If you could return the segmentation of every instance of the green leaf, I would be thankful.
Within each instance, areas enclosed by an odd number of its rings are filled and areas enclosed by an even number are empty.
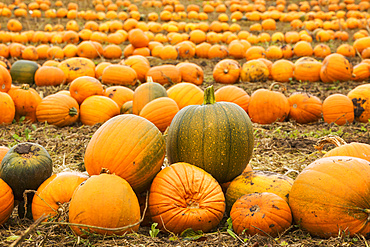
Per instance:
[[[37,128],[35,124],[32,124],[31,126],[33,130],[36,130]]]
[[[231,229],[227,229],[227,233],[235,239],[237,240],[237,236],[236,235]]]
[[[158,224],[159,223],[154,223],[151,225],[151,229],[149,231],[150,236],[153,238],[155,238],[158,234],[160,230],[156,228]]]
[[[21,123],[25,120],[25,116],[21,116],[23,117],[20,117],[19,123]]]
[[[8,237],[7,236],[6,241],[15,241],[16,240],[21,236],[13,235]]]
[[[233,229],[232,220],[230,216],[227,220],[228,229],[231,230]]]
[[[183,240],[196,240],[204,236],[204,234],[202,230],[199,230],[195,231],[191,228],[189,228],[185,230],[179,235],[185,239]]]
[[[171,241],[178,241],[179,239],[176,235],[172,235],[169,239]]]
[[[20,138],[17,134],[13,134],[12,136],[15,140],[19,140]]]

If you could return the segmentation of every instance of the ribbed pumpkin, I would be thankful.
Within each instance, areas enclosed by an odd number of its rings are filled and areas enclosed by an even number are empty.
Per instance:
[[[176,84],[181,82],[181,75],[180,71],[176,66],[167,64],[166,65],[162,65],[156,66],[150,68],[146,75],[148,77],[152,77],[152,79],[156,82],[162,84],[160,85],[172,84]]]
[[[14,206],[14,196],[11,187],[5,182],[1,179],[0,180],[0,226],[6,222],[8,220],[12,213]]]
[[[35,84],[38,86],[57,86],[65,83],[66,81],[66,76],[62,70],[60,68],[51,66],[42,66],[36,71],[35,76]]]
[[[289,196],[289,202],[293,215],[294,221],[299,223],[300,227],[306,230],[312,235],[326,238],[331,237],[335,237],[339,234],[345,234],[351,236],[357,235],[369,236],[370,232],[370,225],[368,220],[370,212],[370,204],[368,200],[370,191],[370,170],[369,161],[352,157],[336,156],[319,159],[313,162],[302,171],[295,180]]]
[[[40,185],[35,194],[32,203],[32,211],[33,219],[36,220],[43,215],[51,217],[57,216],[60,210],[62,210],[62,213],[66,213],[66,207],[65,203],[69,202],[74,192],[79,185],[89,177],[86,174],[78,172],[61,172],[53,175],[46,180]]]
[[[283,59],[280,59],[273,63],[272,67],[271,68],[271,74],[274,81],[281,82],[289,82],[293,77],[294,69],[294,65],[291,61]]]
[[[275,237],[282,233],[290,227],[292,223],[292,214],[288,203],[280,197],[272,193],[266,192],[261,193],[256,193],[244,195],[235,202],[231,210],[230,215],[233,224],[233,230],[238,234],[244,233],[248,235],[253,235],[258,234],[264,236],[268,235],[269,236]]]
[[[234,84],[239,82],[241,65],[236,61],[231,59],[224,59],[217,63],[214,67],[213,72],[213,76],[214,80],[218,83],[227,84]]]
[[[120,114],[120,109],[116,102],[110,98],[105,96],[98,95],[94,95],[85,99],[80,106],[80,120],[82,124],[87,125],[94,125],[98,123],[103,123],[113,117]]]
[[[181,77],[183,82],[188,82],[192,83],[196,85],[200,85],[203,83],[204,73],[202,68],[196,64],[195,63],[185,62],[180,62],[182,63],[178,63],[176,66],[180,71]]]
[[[203,91],[198,87],[191,83],[184,82],[174,85],[167,90],[168,97],[173,99],[174,100],[175,100],[178,105],[180,110],[185,107],[189,105],[199,105],[203,103],[203,99],[204,95]]]
[[[120,113],[123,114],[133,114],[132,110],[133,106],[133,101],[131,100],[132,101],[128,101],[124,103],[120,109]]]
[[[347,96],[351,99],[354,107],[354,112],[356,120],[360,122],[367,123],[370,118],[370,84],[366,84],[358,86],[349,92]]]
[[[23,84],[27,84],[31,85],[34,84],[34,78],[35,74],[39,67],[39,66],[36,62],[25,60],[19,60],[15,62],[14,62],[11,69],[10,68],[10,72],[12,79],[13,83]]]
[[[319,98],[308,93],[302,92],[295,92],[287,99],[290,105],[289,118],[294,120],[298,123],[303,124],[315,122],[322,118],[322,103]]]
[[[0,112],[1,110],[0,119],[0,125],[6,124],[11,124],[14,118],[15,114],[15,108],[14,103],[12,99],[8,94],[4,92],[0,92]]]
[[[9,150],[1,162],[0,173],[0,178],[4,180],[12,189],[16,200],[23,201],[23,192],[26,190],[36,190],[45,180],[51,176],[52,172],[52,160],[45,148],[38,144],[26,142],[14,146]]]
[[[88,145],[85,154],[85,165],[87,172],[91,175],[95,175],[100,174],[102,168],[106,168],[111,172],[127,180],[133,188],[135,192],[139,193],[147,189],[155,175],[159,172],[164,160],[165,152],[165,143],[162,134],[155,125],[143,118],[132,114],[126,114],[114,117],[106,122],[95,132]]]
[[[90,96],[95,95],[103,95],[104,93],[103,84],[102,86],[101,82],[94,77],[88,76],[81,76],[72,81],[72,82],[69,89],[71,96],[72,97],[80,104],[87,98]]]
[[[305,82],[303,81],[316,82],[320,81],[320,71],[322,66],[321,62],[319,62],[313,58],[309,57],[302,57],[295,62],[294,67],[294,76],[295,80]]]
[[[202,169],[193,165],[185,163],[177,163],[165,168],[155,177],[151,186],[149,198],[149,208],[152,220],[158,224],[160,228],[178,234],[189,228],[196,230],[201,230],[206,233],[218,225],[223,217],[225,208],[225,199],[221,187],[213,177]]]
[[[141,110],[146,104],[155,99],[161,97],[167,97],[167,93],[165,88],[160,84],[156,82],[154,82],[152,78],[150,77],[149,76],[146,83],[142,84],[135,89],[133,96],[133,109],[132,107],[133,114],[139,115]]]
[[[137,28],[133,29],[128,32],[128,39],[131,44],[136,48],[147,47],[149,44],[149,39],[141,29]]]
[[[19,122],[20,118],[24,116],[26,121],[33,122],[31,123],[36,122],[36,110],[38,105],[41,101],[42,99],[35,89],[31,88],[30,88],[28,84],[25,84],[20,87],[14,87],[9,90],[8,93],[12,98],[15,106],[15,120]]]
[[[322,106],[323,116],[325,122],[330,123],[334,123],[338,125],[343,125],[347,123],[352,123],[354,119],[354,108],[353,104],[351,100],[348,96],[341,94],[332,94],[325,99]]]
[[[55,125],[59,127],[67,126],[73,124],[78,120],[79,116],[79,106],[76,100],[70,96],[64,94],[58,93],[60,94],[53,94],[46,97],[40,102],[36,110],[36,117],[39,122],[47,122],[48,124]]]
[[[270,192],[276,194],[288,202],[289,193],[294,180],[288,177],[281,174],[276,173],[267,171],[247,171],[249,172],[244,172],[233,180],[231,182],[225,194],[227,207],[226,212],[229,213],[233,205],[237,199],[244,195],[254,193]]]
[[[80,57],[73,57],[75,58],[70,58],[63,61],[58,65],[58,69],[59,68],[65,73],[66,77],[66,82],[69,83],[73,81],[75,79],[82,76],[86,76],[95,77],[95,64],[90,60],[86,58]]]
[[[2,66],[0,66],[0,92],[8,92],[10,90],[12,82],[12,78],[8,70]]]
[[[274,82],[270,87],[270,89],[259,89],[253,92],[250,98],[248,109],[248,113],[252,121],[253,122],[261,124],[271,124],[276,121],[282,122],[289,116],[290,106],[288,100],[285,95],[280,92],[272,91],[275,84]]]
[[[116,228],[123,227],[137,223],[136,225],[124,230],[101,230],[101,229],[71,226],[71,227],[76,234],[83,237],[87,237],[85,231],[105,235],[121,235],[127,232],[130,233],[139,229],[140,213],[139,203],[137,198],[129,183],[120,177],[113,174],[102,174],[93,176],[87,180],[77,188],[72,197],[69,208],[69,222],[72,223],[89,225],[107,228]]]
[[[325,58],[322,63],[322,67],[320,71],[320,75],[321,81],[325,83],[329,83],[337,81],[348,81],[353,79],[354,78],[353,73],[353,67],[351,63],[347,60],[347,58],[340,54],[334,53],[325,57]]]
[[[208,172],[213,176],[221,183],[226,182],[231,180],[241,173],[247,165],[251,157],[254,145],[253,128],[250,119],[244,110],[237,105],[229,102],[215,102],[213,86],[206,89],[204,96],[204,103],[201,105],[190,105],[180,110],[173,119],[168,131],[167,142],[167,157],[170,163],[185,162],[196,165]]]
[[[354,81],[367,81],[370,76],[370,64],[361,62],[363,63],[361,63],[358,64],[353,67],[353,73],[355,76]]]
[[[267,80],[269,76],[269,70],[266,64],[260,60],[256,59],[252,60],[250,60],[243,64],[240,74],[241,81],[246,82],[262,82]]]
[[[146,104],[141,111],[139,115],[140,116],[145,118],[151,122],[162,132],[164,132],[170,124],[171,124],[172,120],[179,110],[179,108],[176,102],[172,99],[168,97],[162,97],[153,100]]]
[[[128,101],[132,101],[133,99],[133,97],[134,91],[129,88],[122,86],[112,86],[107,88],[106,88],[104,92],[104,95],[110,98],[116,102],[118,105],[120,109],[124,103]]]
[[[112,65],[110,65],[106,67],[103,71],[102,76],[102,82],[105,84],[120,85],[124,86],[135,85],[137,82],[137,75],[135,70],[128,66],[116,64]]]
[[[370,47],[370,37],[362,37],[364,38],[356,39],[353,45],[354,48],[360,53],[365,49],[369,47]]]
[[[249,103],[250,97],[242,88],[237,87],[233,85],[229,85],[219,88],[215,93],[215,98],[216,102],[221,102],[221,101],[234,103],[238,105],[242,108],[247,112],[248,107]]]
[[[126,59],[121,61],[120,64],[126,65],[129,66],[136,71],[138,81],[139,79],[141,83],[142,83],[146,81],[146,75],[150,68],[150,64],[147,58],[143,56],[139,55],[133,55]]]

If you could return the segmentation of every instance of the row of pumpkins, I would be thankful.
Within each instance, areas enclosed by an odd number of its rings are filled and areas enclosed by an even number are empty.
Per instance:
[[[254,171],[248,164],[253,152],[254,141],[252,124],[246,112],[239,106],[226,102],[215,102],[213,86],[205,89],[204,104],[186,107],[177,113],[169,128],[166,141],[158,128],[144,118],[131,114],[117,116],[104,123],[93,135],[85,151],[84,162],[88,175],[75,172],[64,172],[52,175],[52,161],[46,149],[36,143],[21,143],[9,149],[5,147],[0,169],[0,223],[5,223],[13,211],[14,200],[18,201],[21,209],[25,190],[37,190],[24,214],[35,220],[48,216],[50,220],[57,220],[65,210],[65,204],[69,203],[68,221],[76,234],[85,237],[92,233],[121,235],[126,232],[137,231],[144,218],[138,198],[142,201],[142,209],[147,202],[142,195],[149,189],[147,220],[157,223],[162,230],[178,234],[189,228],[208,232],[218,226],[225,213],[231,217],[234,232],[277,236],[290,227],[293,221],[312,235],[323,237],[337,236],[344,232],[350,236],[359,235],[368,236],[370,232],[368,219],[370,212],[368,198],[370,179],[370,145],[361,143],[346,144],[338,138],[331,137],[321,141],[321,145],[333,142],[341,144],[305,168],[294,181],[286,176],[270,172]],[[171,165],[162,168],[165,155]]]

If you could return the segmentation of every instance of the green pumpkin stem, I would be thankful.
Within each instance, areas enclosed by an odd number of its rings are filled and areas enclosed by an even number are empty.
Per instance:
[[[207,87],[204,92],[204,98],[203,105],[212,104],[216,103],[215,96],[214,88],[212,84],[211,86]]]
[[[78,112],[76,108],[74,107],[73,107],[69,109],[69,114],[70,116],[74,116],[78,114]]]
[[[21,89],[25,90],[29,90],[30,86],[29,88],[29,84],[23,84],[21,87]]]

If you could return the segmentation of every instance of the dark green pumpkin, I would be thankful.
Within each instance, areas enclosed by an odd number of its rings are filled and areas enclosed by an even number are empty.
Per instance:
[[[0,168],[0,178],[4,180],[12,189],[16,200],[23,201],[23,192],[26,190],[37,190],[40,185],[52,174],[52,160],[45,148],[38,144],[26,142],[25,143],[21,143],[11,148],[2,160]]]
[[[12,66],[10,70],[10,72],[12,79],[13,83],[20,84],[27,84],[31,85],[34,84],[34,77],[36,72],[39,67],[37,63],[32,61],[24,60],[17,60]]]
[[[203,105],[190,105],[180,110],[175,116],[168,130],[167,143],[167,158],[171,164],[179,162],[186,162],[199,167],[210,173],[220,183],[228,182],[240,174],[246,167],[252,155],[254,144],[253,129],[251,121],[249,117],[241,107],[233,103],[227,102],[215,102],[213,85],[205,90]]]

